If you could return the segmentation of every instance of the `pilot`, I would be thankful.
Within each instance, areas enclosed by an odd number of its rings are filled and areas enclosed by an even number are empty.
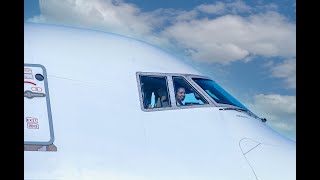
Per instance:
[[[179,87],[176,92],[176,102],[177,106],[182,106],[184,105],[182,101],[185,99],[185,88],[183,87]]]

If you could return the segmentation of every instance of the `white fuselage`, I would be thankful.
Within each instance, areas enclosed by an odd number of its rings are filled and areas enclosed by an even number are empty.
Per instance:
[[[26,64],[41,64],[46,68],[49,88],[53,127],[55,137],[54,141],[57,151],[25,151],[25,179],[140,179],[167,179],[193,179],[198,180],[215,179],[246,180],[250,179],[269,180],[295,180],[296,158],[296,143],[279,135],[260,120],[250,116],[245,113],[232,110],[224,111],[215,106],[146,112],[141,110],[136,72],[152,72],[203,75],[173,56],[155,47],[133,39],[111,34],[87,30],[45,25],[31,24],[25,23],[25,49],[24,60]]]

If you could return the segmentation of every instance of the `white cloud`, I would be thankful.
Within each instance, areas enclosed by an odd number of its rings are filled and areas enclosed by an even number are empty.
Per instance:
[[[271,11],[277,11],[278,10],[278,6],[276,4],[272,3],[268,4],[262,5],[258,5],[257,7],[257,11],[264,11],[262,10]]]
[[[238,1],[230,2],[232,3],[227,3],[227,5],[226,6],[234,13],[249,12],[253,9],[244,2],[239,0]]]
[[[271,76],[273,77],[280,78],[284,78],[288,86],[288,88],[296,88],[296,59],[294,58],[286,60],[282,63],[272,67],[271,70]]]
[[[233,61],[240,60],[251,54],[256,55],[269,56],[279,56],[290,57],[295,55],[296,42],[295,35],[295,25],[287,22],[285,18],[279,14],[274,12],[267,12],[269,13],[253,15],[247,17],[243,17],[236,15],[227,15],[219,17],[215,19],[197,19],[187,22],[179,22],[169,27],[165,31],[166,35],[179,43],[179,45],[187,49],[192,49],[191,55],[194,59],[206,62],[210,62],[229,63]]]
[[[255,8],[249,6],[242,1],[228,2],[230,3],[220,2],[212,4],[202,4],[189,11],[178,10],[174,9],[160,9],[150,12],[143,12],[138,6],[119,0],[40,0],[41,15],[29,19],[29,21],[51,23],[95,29],[121,34],[141,39],[159,46],[184,52],[193,59],[201,62],[226,64],[240,60],[245,61],[251,59],[248,57],[258,55],[270,57],[275,56],[294,57],[296,49],[296,32],[295,24],[288,21],[285,17],[274,11],[270,11],[258,14],[252,14]],[[202,17],[207,14],[219,14],[219,17]],[[244,12],[251,14],[245,17],[237,15]],[[268,5],[264,8],[268,9]]]
[[[295,139],[296,134],[296,96],[291,96],[275,94],[271,94],[267,95],[263,94],[259,94],[254,96],[254,102],[247,103],[248,107],[256,114],[261,117],[267,118],[267,123],[271,125],[275,129],[288,136],[293,139]]]
[[[111,32],[141,39],[145,37],[151,41],[155,41],[159,44],[165,43],[166,39],[162,39],[153,35],[154,29],[161,25],[161,18],[155,18],[152,14],[144,13],[137,7],[133,4],[126,3],[120,0],[89,0],[91,1],[83,0],[39,0],[41,15],[29,19],[28,21],[43,23],[50,23],[71,26],[86,28]]]
[[[274,64],[274,61],[270,60],[271,61],[267,61],[267,62],[263,64],[263,67],[267,68],[271,68]]]
[[[225,8],[226,8],[224,3],[220,2],[218,2],[214,4],[203,4],[198,6],[197,9],[201,12],[211,14],[221,14],[225,12]]]
[[[201,12],[209,14],[215,14],[234,13],[240,13],[249,12],[253,9],[251,7],[246,4],[242,1],[235,1],[233,2],[227,3],[221,2],[217,2],[213,4],[202,4],[196,7],[195,9],[199,10]]]

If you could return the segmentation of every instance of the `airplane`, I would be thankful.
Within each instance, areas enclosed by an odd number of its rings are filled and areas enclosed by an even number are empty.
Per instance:
[[[266,119],[257,116],[213,80],[178,58],[162,49],[140,40],[111,33],[79,28],[45,24],[24,23],[24,179],[68,179],[161,180],[165,179],[202,180],[291,180],[296,179],[296,143],[275,131],[265,123]]]

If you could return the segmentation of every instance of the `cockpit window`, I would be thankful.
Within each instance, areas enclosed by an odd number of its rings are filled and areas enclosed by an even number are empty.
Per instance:
[[[192,78],[202,89],[218,103],[225,104],[233,105],[244,109],[247,110],[248,110],[247,108],[232,96],[221,87],[215,82],[212,80],[208,79],[196,78]]]
[[[143,101],[143,105],[145,109],[171,107],[166,77],[165,76],[161,77],[151,76],[145,76],[141,75],[140,78],[141,92]]]
[[[174,87],[175,97],[177,106],[186,106],[195,105],[208,104],[208,103],[192,86],[182,77],[175,76],[177,77],[173,77],[173,81]]]

